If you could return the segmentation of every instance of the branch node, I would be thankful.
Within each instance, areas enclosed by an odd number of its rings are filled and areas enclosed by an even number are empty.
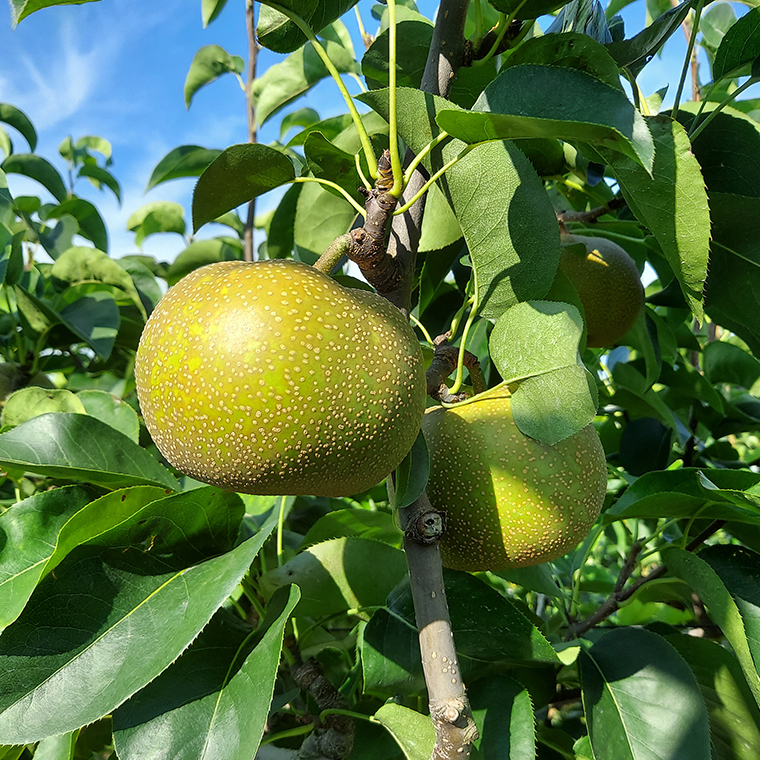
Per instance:
[[[406,530],[406,536],[417,543],[426,544],[432,544],[440,540],[444,534],[446,529],[447,519],[446,513],[441,511],[428,511],[421,514]]]

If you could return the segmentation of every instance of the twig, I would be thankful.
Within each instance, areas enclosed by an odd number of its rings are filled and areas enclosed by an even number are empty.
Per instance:
[[[246,0],[246,26],[249,54],[246,90],[248,143],[257,143],[256,115],[255,108],[253,104],[252,89],[256,74],[258,47],[255,36],[255,29],[254,6],[253,0]],[[244,247],[244,261],[253,261],[254,257],[253,243],[255,220],[255,198],[249,201],[247,208],[247,217],[244,229],[243,247]]]
[[[561,225],[567,222],[594,223],[602,216],[612,211],[626,206],[626,201],[621,198],[612,198],[607,205],[584,211],[577,212],[573,211],[566,211],[557,213],[557,218]]]
[[[447,403],[454,403],[466,399],[466,393],[450,394],[445,382],[448,377],[457,367],[460,348],[448,345],[450,332],[437,337],[434,341],[434,357],[426,374],[428,395],[437,400]],[[471,352],[464,350],[464,365],[469,371],[473,386],[473,390],[476,395],[486,389],[478,358]]]
[[[641,545],[636,541],[629,551],[612,593],[594,612],[581,622],[570,625],[565,638],[569,640],[580,636],[607,618],[619,609],[620,605],[627,600],[643,585],[666,574],[668,568],[664,565],[659,565],[645,576],[639,578],[625,589],[624,586],[632,574],[635,567],[636,560],[641,549]],[[725,524],[726,520],[716,520],[688,544],[686,550],[692,552],[702,544]]]

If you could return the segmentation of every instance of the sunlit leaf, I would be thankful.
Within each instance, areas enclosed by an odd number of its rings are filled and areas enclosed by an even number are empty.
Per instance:
[[[216,79],[224,73],[242,73],[244,66],[244,60],[239,56],[231,55],[218,45],[205,45],[198,50],[191,63],[184,85],[184,96],[186,107],[190,106],[193,97],[200,88]]]

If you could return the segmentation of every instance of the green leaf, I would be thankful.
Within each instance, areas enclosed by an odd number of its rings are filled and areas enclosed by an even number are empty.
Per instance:
[[[465,681],[469,671],[482,669],[484,663],[528,664],[535,666],[542,664],[557,664],[559,660],[553,648],[516,606],[498,592],[470,574],[444,569],[444,580],[456,647]],[[388,694],[417,692],[425,686],[420,657],[419,641],[410,586],[406,578],[388,599],[388,608],[377,611],[364,630],[360,644],[364,682],[368,691]]]
[[[711,384],[727,383],[750,390],[760,377],[760,362],[750,354],[738,346],[722,341],[709,341],[703,349],[703,365],[705,376]]]
[[[210,746],[219,757],[237,758],[255,756],[269,713],[280,656],[285,625],[299,598],[298,587],[290,586],[272,600],[267,610],[267,617],[256,631],[228,609],[220,609],[182,656],[156,679],[118,708],[114,714],[114,743],[119,756],[126,759],[146,757],[155,752],[159,735],[161,752],[179,760],[194,760],[205,755]]]
[[[271,218],[267,229],[266,248],[266,256],[271,259],[282,258],[290,258],[294,248],[294,231],[298,199],[301,192],[306,185],[302,184],[295,184],[286,190]]]
[[[542,183],[524,154],[510,141],[486,143],[477,147],[450,169],[438,182],[460,223],[474,266],[479,292],[486,296],[479,304],[482,316],[496,319],[508,308],[518,302],[543,297],[551,286],[559,259],[559,233],[554,212]],[[422,151],[441,130],[435,120],[437,112],[451,109],[451,102],[416,90],[397,88],[398,127],[403,138],[415,153]],[[467,147],[460,141],[452,140],[433,150],[427,169],[438,170]],[[375,90],[358,97],[385,118],[387,114],[388,94],[386,90]]]
[[[121,188],[118,182],[112,174],[106,170],[94,164],[85,164],[79,168],[78,177],[86,177],[90,179],[94,185],[100,189],[102,184],[108,187],[114,194],[121,204]]]
[[[61,310],[60,315],[61,322],[76,336],[80,337],[95,351],[99,358],[105,360],[110,356],[120,324],[120,314],[114,298],[110,292],[100,291],[91,291],[88,284],[73,285],[65,292],[65,296],[71,300],[70,304]]]
[[[613,42],[606,46],[608,51],[620,67],[628,68],[633,75],[637,76],[644,67],[662,47],[666,41],[680,26],[695,4],[696,0],[684,0],[686,1],[666,11],[648,26],[632,38],[617,42]]]
[[[284,60],[269,67],[253,84],[252,96],[259,127],[286,105],[305,93],[321,80],[330,75],[324,64],[312,45],[308,44],[294,52]],[[353,51],[340,42],[327,39],[322,44],[328,56],[340,73],[355,74],[359,72]],[[333,26],[337,29],[345,30],[344,24],[337,22]]]
[[[373,718],[387,728],[402,749],[406,760],[428,760],[432,755],[436,740],[436,734],[430,717],[398,704],[390,702],[385,704],[374,714]]]
[[[7,103],[0,103],[0,121],[8,124],[21,133],[28,143],[31,151],[35,151],[37,140],[37,133],[31,121],[24,112],[12,105]]]
[[[82,726],[106,715],[162,672],[183,652],[239,583],[274,526],[273,521],[252,538],[222,556],[188,567],[179,567],[176,557],[156,558],[147,550],[86,546],[75,549],[37,589],[21,616],[0,635],[0,694],[0,742],[27,743]],[[72,597],[85,602],[79,605],[71,605]],[[72,693],[78,694],[76,699],[67,698]],[[92,677],[95,668],[100,677]]]
[[[608,522],[619,519],[660,517],[688,519],[697,516],[713,519],[726,519],[760,525],[760,475],[747,471],[711,470],[704,472],[694,468],[684,468],[677,470],[646,473],[636,480],[604,515]]]
[[[202,20],[204,29],[214,20],[215,20],[226,4],[227,0],[202,0]]]
[[[143,316],[148,318],[136,287],[128,272],[116,261],[100,250],[83,247],[73,247],[61,254],[55,262],[50,272],[52,277],[62,283],[73,285],[94,281],[111,285],[123,291],[125,295],[131,299]]]
[[[29,386],[11,393],[7,398],[4,405],[1,418],[3,427],[14,427],[43,414],[60,412],[69,413],[85,413],[84,406],[74,393],[65,389],[45,388]]]
[[[200,48],[196,53],[191,63],[184,85],[184,95],[185,105],[189,108],[193,97],[200,88],[226,73],[232,73],[241,74],[244,69],[244,60],[239,56],[232,56],[221,47],[217,45],[207,45]]]
[[[133,408],[127,403],[107,391],[92,389],[88,389],[77,392],[76,396],[87,414],[98,419],[126,436],[135,443],[139,443],[139,417]]]
[[[533,64],[565,67],[581,71],[597,79],[622,92],[619,69],[606,47],[584,33],[571,31],[560,34],[547,34],[527,40],[512,52],[506,60],[504,65],[509,67],[526,64]]]
[[[637,217],[655,236],[680,285],[689,306],[697,319],[703,319],[702,297],[707,271],[711,231],[710,210],[702,171],[684,129],[667,115],[647,119],[656,149],[651,176],[632,160],[606,149],[601,152],[612,168],[624,196]]]
[[[583,700],[589,734],[595,757],[622,760],[711,760],[707,712],[696,681],[687,665],[673,648],[661,637],[644,629],[624,628],[608,632],[587,651],[581,650],[579,662]]]
[[[0,128],[0,149],[6,157],[13,153],[13,145],[10,137],[5,129]]]
[[[48,218],[59,218],[65,215],[75,218],[79,226],[79,231],[82,236],[93,242],[96,247],[103,251],[108,252],[108,236],[106,227],[102,217],[96,207],[89,201],[79,198],[70,198],[57,206],[47,209],[46,214]]]
[[[321,254],[335,239],[349,230],[357,217],[357,212],[343,197],[339,197],[314,183],[305,184],[297,198],[294,231],[293,229],[297,258],[312,265]]]
[[[716,760],[755,760],[760,754],[760,711],[755,703],[736,659],[731,652],[716,642],[691,636],[675,634],[664,637],[688,663],[698,683],[709,714],[711,737]]]
[[[264,145],[247,143],[232,146],[223,151],[204,171],[194,189],[192,206],[193,226],[194,233],[204,224],[270,190],[292,181],[296,177],[292,161],[282,152]]]
[[[267,2],[262,4],[257,24],[256,35],[260,44],[276,53],[290,53],[301,47],[306,41],[306,36],[280,9],[297,16],[316,34],[338,19],[354,6],[358,0],[284,0],[274,3]]]
[[[760,8],[751,8],[748,12],[734,23],[725,34],[715,55],[712,67],[714,81],[750,73],[745,70],[754,63],[760,56]]]
[[[146,192],[159,184],[176,178],[197,177],[223,152],[217,149],[209,149],[193,145],[183,145],[174,149],[164,156],[155,167],[147,184]]]
[[[394,509],[404,508],[412,504],[423,492],[427,484],[430,468],[430,460],[427,445],[421,430],[412,448],[396,470],[394,477],[387,480],[391,506]]]
[[[495,325],[489,340],[491,359],[506,383],[520,382],[512,392],[511,405],[515,422],[520,430],[531,437],[553,444],[578,432],[592,421],[597,411],[596,388],[580,358],[578,347],[583,329],[583,321],[577,309],[572,305],[550,301],[530,301],[513,306],[504,312]]]
[[[213,238],[205,240],[196,240],[178,254],[174,261],[169,266],[166,273],[167,282],[170,286],[175,284],[187,274],[201,266],[222,261],[238,260],[242,258],[242,252],[239,247],[230,244],[229,239],[219,238]]]
[[[756,702],[760,705],[760,677],[757,669],[760,658],[760,640],[758,636],[758,619],[757,588],[751,589],[746,584],[757,584],[757,567],[749,566],[749,562],[757,563],[758,555],[743,547],[708,547],[698,556],[674,547],[664,553],[664,560],[670,572],[687,582],[708,608],[711,617],[720,628],[733,649]]]
[[[402,534],[395,524],[392,516],[386,512],[374,511],[362,508],[345,508],[332,511],[318,519],[305,535],[301,544],[302,548],[337,538],[354,536],[383,542],[399,548],[402,540]]]
[[[138,484],[157,485],[179,491],[179,485],[172,475],[145,450],[106,424],[86,414],[44,414],[0,435],[0,466],[33,472],[52,477],[86,481],[111,489]]]
[[[467,690],[471,706],[473,720],[478,728],[479,736],[473,744],[485,759],[492,760],[533,760],[535,756],[535,728],[532,702],[527,690],[513,679],[502,675],[492,675],[478,681]]]
[[[304,143],[304,150],[308,169],[317,177],[326,179],[337,183],[351,196],[358,200],[359,196],[357,189],[361,183],[355,163],[354,156],[340,149],[318,132],[312,132],[306,139]],[[326,186],[325,190],[339,195],[338,191]]]
[[[73,246],[74,235],[78,234],[80,229],[77,220],[72,216],[64,214],[59,219],[55,227],[39,227],[38,232],[40,243],[53,260],[57,260],[63,253]]]
[[[397,86],[419,88],[433,34],[433,25],[426,20],[406,20],[396,24],[397,78]],[[366,80],[369,88],[387,87],[389,83],[388,77],[389,67],[389,30],[386,29],[376,37],[364,55],[361,62],[362,73]]]
[[[403,551],[371,539],[350,537],[336,539],[312,546],[282,566],[266,573],[261,580],[261,586],[268,594],[279,588],[294,583],[300,586],[302,597],[296,609],[297,616],[324,617],[335,612],[369,606],[383,605],[388,594],[408,571]],[[371,575],[366,572],[367,566],[374,567]]]
[[[80,486],[69,486],[42,492],[17,503],[0,515],[0,532],[6,540],[0,551],[0,630],[10,624],[21,612],[43,572],[55,544],[58,533],[66,522],[90,501],[92,494]]]
[[[488,85],[474,106],[474,111],[441,111],[437,117],[438,124],[453,136],[471,144],[494,140],[543,137],[586,141],[623,154],[640,164],[649,172],[654,159],[654,145],[647,124],[623,92],[581,71],[564,67],[526,64],[507,68]]]
[[[156,233],[173,232],[184,236],[186,228],[184,217],[184,208],[178,203],[171,201],[152,201],[142,206],[129,217],[126,224],[127,229],[135,232],[135,242],[139,247],[147,236]]]
[[[12,173],[24,175],[42,184],[56,199],[60,203],[66,200],[68,193],[62,178],[60,174],[50,162],[39,156],[32,154],[12,154],[2,164],[2,170],[7,174]]]
[[[729,28],[736,22],[737,18],[734,10],[728,3],[722,3],[710,6],[700,19],[699,30],[702,34],[703,38],[703,44],[714,52],[716,51]]]
[[[314,132],[319,132],[329,140],[333,141],[336,137],[352,127],[354,121],[349,114],[344,114],[313,123],[292,137],[285,147],[292,148],[303,144],[308,135]],[[283,119],[283,124],[288,119],[287,114]]]
[[[93,2],[99,0],[10,0],[11,6],[11,15],[12,25],[14,26],[32,13],[41,9],[59,5],[71,5],[82,4],[86,2]]]

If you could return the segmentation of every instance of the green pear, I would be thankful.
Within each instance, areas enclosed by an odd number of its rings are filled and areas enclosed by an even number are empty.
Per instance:
[[[430,453],[431,469],[427,490],[432,506],[447,514],[447,527],[440,546],[444,564],[451,568],[472,571],[507,569],[537,564],[562,556],[584,538],[600,513],[606,490],[606,460],[599,437],[592,425],[552,446],[523,435],[513,420],[509,391],[502,385],[449,408],[433,407],[425,414],[422,427]]]
[[[416,440],[426,402],[425,370],[420,345],[402,313],[382,297],[370,292],[346,288],[312,267],[286,259],[249,263],[228,261],[198,268],[170,289],[151,315],[141,336],[135,367],[138,397],[146,425],[162,455],[176,468],[198,480],[239,492],[266,494],[352,495],[376,485],[400,463]]]

